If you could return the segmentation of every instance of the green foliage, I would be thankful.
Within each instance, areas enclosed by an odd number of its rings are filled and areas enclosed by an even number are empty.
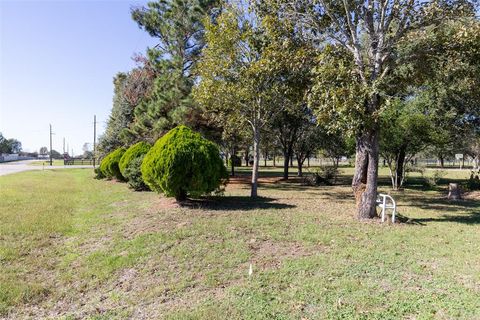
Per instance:
[[[310,171],[311,173],[305,180],[307,184],[311,185],[316,186],[324,184],[329,186],[335,184],[339,173],[337,166],[321,166]]]
[[[142,175],[145,182],[151,189],[158,192],[162,192],[167,196],[175,196],[178,200],[182,200],[188,195],[196,197],[216,191],[227,176],[226,169],[220,156],[218,147],[213,143],[203,138],[186,126],[178,126],[170,131],[155,143],[145,157],[141,167]]]
[[[140,142],[133,145],[128,149],[125,152],[119,162],[119,168],[122,175],[128,182],[129,186],[136,191],[147,190],[150,188],[144,183],[141,172],[141,165],[144,157],[150,149],[151,145],[146,142]]]
[[[480,176],[480,170],[474,170],[472,171],[466,186],[468,190],[472,190],[470,191],[476,190],[480,190],[480,179],[479,174]]]
[[[440,181],[446,174],[446,172],[442,170],[435,170],[431,176],[430,175],[426,175],[425,174],[424,179],[426,186],[431,188],[435,187],[439,185]]]
[[[103,158],[100,165],[100,169],[104,176],[110,179],[115,178],[120,181],[125,180],[121,173],[119,167],[119,162],[125,151],[125,148],[118,148]]]
[[[238,155],[232,154],[228,160],[228,165],[229,167],[232,166],[232,161],[234,167],[240,167],[242,162],[240,157],[236,156]]]
[[[330,129],[336,131],[344,131],[348,130],[352,133],[357,133],[363,129],[374,125],[378,115],[370,115],[365,107],[365,102],[368,98],[368,88],[361,80],[350,52],[339,46],[327,45],[322,52],[318,55],[316,63],[313,69],[313,84],[308,96],[308,102],[310,107],[315,111],[320,123]]]
[[[103,179],[107,177],[103,174],[103,173],[101,169],[101,167],[98,167],[94,169],[95,176],[93,177],[96,179],[100,179],[98,180]]]
[[[152,84],[150,95],[144,99],[136,106],[134,114],[135,120],[128,130],[128,135],[153,142],[178,124],[196,124],[201,115],[196,111],[196,107],[191,98],[191,92],[194,79],[191,75],[191,71],[204,45],[204,28],[202,20],[208,17],[212,8],[218,4],[217,0],[167,0],[148,2],[146,6],[132,9],[132,17],[139,27],[158,39],[159,44],[153,48],[148,49],[147,53],[149,64],[155,69],[155,78]]]
[[[18,153],[22,150],[22,146],[21,142],[15,139],[7,139],[3,136],[1,132],[0,133],[0,154],[3,153],[9,154],[14,153]]]
[[[141,191],[150,190],[148,186],[145,183],[142,176],[141,167],[145,154],[142,154],[141,156],[133,158],[133,159],[126,167],[122,174],[128,181],[129,186],[136,191]]]
[[[380,142],[380,153],[390,168],[392,185],[394,189],[400,188],[403,184],[405,180],[408,167],[408,162],[419,152],[426,148],[428,144],[432,142],[432,133],[435,129],[432,122],[432,118],[424,111],[426,108],[420,96],[412,96],[406,102],[398,99],[392,102],[389,108],[382,113],[381,120],[381,128],[382,132]]]
[[[133,120],[133,108],[127,101],[124,95],[125,89],[125,85],[127,81],[128,75],[124,73],[118,73],[114,79],[114,93],[112,110],[109,118],[105,132],[100,138],[99,141],[98,149],[101,154],[107,154],[120,147],[125,144],[125,128],[127,128]]]
[[[205,21],[205,37],[207,45],[203,50],[196,70],[201,79],[194,89],[193,94],[195,99],[208,113],[214,122],[229,125],[226,132],[239,124],[248,125],[252,130],[254,160],[252,174],[252,197],[257,196],[257,186],[261,132],[272,120],[277,112],[288,107],[299,107],[299,101],[305,90],[304,77],[307,63],[312,53],[293,37],[294,29],[291,24],[281,23],[273,16],[261,17],[252,4],[239,4],[229,3],[214,22]],[[232,138],[231,142],[235,142],[237,135],[223,134]]]
[[[126,178],[125,173],[125,171],[134,159],[138,158],[143,156],[150,150],[151,146],[149,143],[141,141],[129,147],[125,152],[119,162],[119,168],[122,175]]]

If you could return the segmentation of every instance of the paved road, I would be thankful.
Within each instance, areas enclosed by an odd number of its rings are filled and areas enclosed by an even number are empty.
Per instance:
[[[51,166],[53,167],[48,166],[42,167],[41,165],[39,166],[30,165],[30,163],[39,160],[28,160],[24,161],[20,161],[5,163],[0,163],[0,176],[10,174],[26,171],[37,170],[57,169],[80,168],[92,168],[92,166],[86,165],[80,165],[58,166]]]

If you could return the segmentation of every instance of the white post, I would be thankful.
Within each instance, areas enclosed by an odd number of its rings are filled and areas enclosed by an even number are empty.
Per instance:
[[[395,223],[395,218],[396,208],[396,204],[397,203],[393,202],[393,206],[392,219],[392,223]]]
[[[382,222],[386,221],[385,220],[385,216],[386,202],[386,196],[384,195],[382,196],[383,200],[382,215]]]

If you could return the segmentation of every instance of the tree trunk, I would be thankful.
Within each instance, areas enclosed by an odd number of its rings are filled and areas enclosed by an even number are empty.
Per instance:
[[[244,159],[246,163],[246,167],[250,166],[249,165],[249,153],[248,146],[245,152]]]
[[[442,156],[439,157],[440,167],[443,168],[444,168],[444,157]]]
[[[332,160],[333,166],[336,170],[338,168],[339,160],[339,158],[337,157],[333,157]]]
[[[378,175],[379,147],[379,133],[377,127],[365,133],[360,135],[356,139],[356,149],[355,172],[352,182],[352,188],[356,200],[357,216],[360,219],[369,219],[376,216],[377,179]]]
[[[231,168],[231,176],[234,177],[235,175],[234,163],[233,156],[234,155],[233,152],[230,156]]]
[[[273,156],[273,167],[276,167],[276,155],[274,151]]]
[[[288,153],[284,153],[284,163],[283,178],[284,180],[288,180],[289,170],[289,161],[290,157]]]
[[[302,177],[303,175],[303,164],[305,159],[302,160],[302,157],[298,155],[297,156],[297,166],[298,170],[297,175],[298,177]]]
[[[309,169],[310,165],[310,156],[308,156],[307,159],[307,166]]]
[[[404,172],[406,153],[406,149],[405,147],[401,147],[399,153],[397,154],[397,158],[395,170],[395,174],[394,185],[392,186],[394,190],[397,190],[401,188],[403,184],[404,176]]]
[[[290,166],[293,167],[293,153],[290,153]]]
[[[264,163],[264,167],[267,167],[267,161],[268,153],[269,152],[265,151]]]
[[[260,129],[256,126],[252,129],[254,129],[254,149],[252,174],[251,197],[253,198],[257,197],[258,179],[259,164],[260,158]]]

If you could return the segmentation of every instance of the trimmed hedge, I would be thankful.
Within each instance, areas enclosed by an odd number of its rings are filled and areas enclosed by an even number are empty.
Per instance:
[[[151,147],[149,143],[144,142],[140,142],[133,145],[125,152],[120,160],[119,164],[119,168],[122,175],[127,180],[130,187],[136,191],[149,190],[149,187],[144,183],[141,172],[141,165],[144,157]]]
[[[136,191],[146,191],[151,189],[145,184],[142,175],[141,170],[141,166],[145,155],[142,155],[133,159],[127,166],[124,171],[123,175],[128,181],[129,186]]]
[[[100,167],[101,172],[108,178],[115,178],[120,181],[124,181],[125,180],[121,173],[119,169],[118,164],[126,149],[122,148],[118,148],[112,152],[107,155],[101,162]]]
[[[227,179],[227,172],[220,155],[218,147],[212,142],[203,138],[186,126],[178,126],[170,131],[157,141],[144,158],[141,168],[142,175],[145,182],[151,189],[158,192],[162,192],[167,196],[173,196],[179,201],[184,200],[187,196],[196,197],[219,190],[220,185]]]
[[[145,142],[139,142],[129,147],[125,152],[119,162],[119,168],[122,175],[126,178],[125,174],[125,170],[134,159],[145,155],[150,150],[151,146],[149,143]]]

